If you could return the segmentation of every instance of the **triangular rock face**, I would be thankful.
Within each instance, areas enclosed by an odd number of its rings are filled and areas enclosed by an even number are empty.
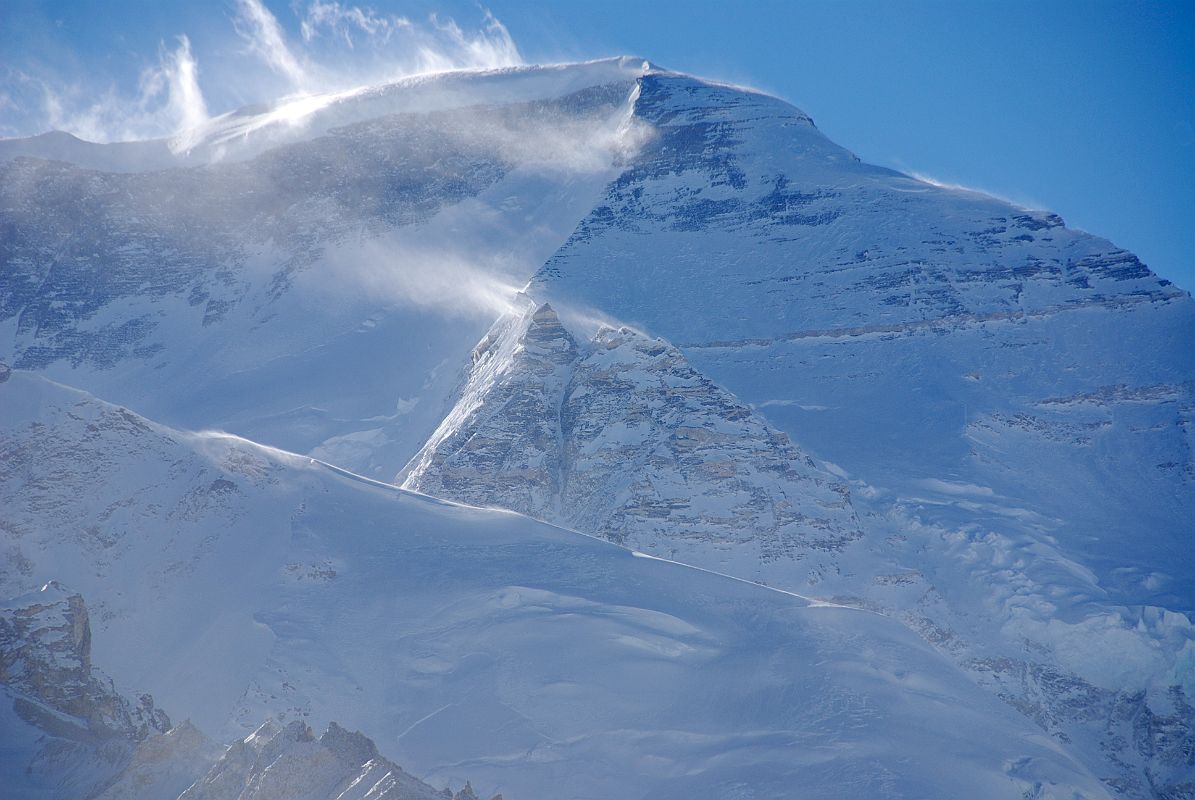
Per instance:
[[[405,487],[472,504],[505,508],[546,520],[555,517],[562,476],[559,406],[566,386],[578,360],[579,348],[550,306],[544,305],[522,318],[507,318],[499,321],[473,352],[474,367],[459,402],[409,466]]]
[[[607,538],[645,552],[782,585],[799,586],[834,568],[833,554],[861,536],[847,487],[749,408],[692,368],[677,348],[629,328],[604,328],[580,345],[546,303],[520,317],[501,320],[475,352],[473,370],[452,413],[404,473],[404,487],[472,504],[507,508]],[[793,561],[808,561],[797,570]]]

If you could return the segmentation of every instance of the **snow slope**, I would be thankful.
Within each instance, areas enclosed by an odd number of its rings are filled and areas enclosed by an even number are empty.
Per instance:
[[[412,770],[436,782],[458,781],[464,772],[480,790],[500,789],[510,797],[831,797],[1105,797],[1099,782],[1022,717],[976,686],[903,626],[878,614],[824,604],[652,558],[513,514],[452,505],[354,476],[325,464],[231,438],[174,431],[32,375],[16,371],[0,388],[6,409],[0,446],[6,465],[0,497],[6,511],[4,591],[10,594],[53,573],[93,598],[96,656],[121,684],[147,687],[169,708],[211,730],[226,731],[272,714],[319,723],[333,717],[365,732]],[[103,498],[107,509],[76,507],[68,498]],[[80,513],[100,521],[91,531],[80,526]]]

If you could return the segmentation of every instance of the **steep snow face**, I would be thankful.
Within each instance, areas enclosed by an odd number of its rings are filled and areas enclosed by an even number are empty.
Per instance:
[[[657,133],[533,282],[529,293],[562,307],[579,306],[635,324],[677,345],[696,368],[754,406],[802,444],[903,506],[920,499],[927,524],[990,526],[1003,535],[1054,540],[1120,602],[1192,610],[1195,573],[1172,558],[1195,514],[1195,458],[1190,439],[1195,353],[1189,346],[1195,307],[1187,294],[1154,275],[1133,256],[1096,237],[1068,229],[1053,215],[1027,211],[976,193],[945,189],[861,163],[821,135],[804,114],[775,99],[676,76],[654,74],[642,78],[635,113]]]
[[[1018,714],[976,686],[900,624],[877,614],[822,604],[636,553],[512,514],[457,506],[366,480],[314,461],[237,440],[176,432],[19,371],[1,386],[6,471],[0,477],[5,545],[20,567],[3,576],[4,591],[22,588],[53,572],[95,599],[95,648],[120,684],[152,687],[171,711],[211,729],[257,725],[265,718],[313,723],[335,719],[370,736],[418,775],[516,797],[572,796],[673,798],[774,797],[799,789],[807,797],[1108,797],[1099,782]],[[76,503],[54,503],[48,485],[63,496],[104,498],[110,514],[91,512],[100,535],[79,532]],[[251,771],[267,762],[248,752],[234,767]],[[278,748],[305,747],[306,728]]]
[[[443,76],[359,93],[311,114],[312,125],[246,159],[131,174],[92,171],[62,162],[22,158],[0,163],[0,257],[0,360],[98,393],[188,429],[223,428],[295,451],[313,451],[361,472],[389,479],[435,427],[467,351],[530,275],[562,243],[643,137],[628,105],[637,73],[608,64],[490,74]]]
[[[1056,215],[1024,210],[978,193],[943,189],[892,171],[865,164],[824,137],[805,114],[775,98],[666,73],[642,77],[634,113],[657,133],[558,254],[538,273],[535,284],[571,300],[652,325],[681,345],[747,340],[757,345],[819,333],[885,332],[937,322],[959,323],[1047,313],[1063,308],[1115,306],[1186,298],[1186,294],[1156,277],[1132,255],[1090,235],[1066,229]],[[710,295],[712,281],[722,290]]]
[[[473,352],[473,369],[452,412],[400,477],[403,487],[472,504],[505,508],[606,538],[641,551],[791,589],[806,587],[837,569],[836,555],[862,535],[846,486],[735,398],[692,369],[677,349],[628,328],[600,328],[590,340],[579,344],[548,304],[500,320]]]

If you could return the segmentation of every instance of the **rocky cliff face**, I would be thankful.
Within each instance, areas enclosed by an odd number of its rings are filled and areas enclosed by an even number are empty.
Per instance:
[[[305,722],[265,722],[251,735],[227,748],[218,747],[188,721],[174,726],[147,694],[132,704],[114,688],[112,680],[91,665],[91,627],[83,597],[52,581],[39,591],[0,604],[0,697],[21,723],[10,726],[7,712],[0,715],[5,724],[0,739],[5,797],[74,800],[422,800],[477,800],[470,785],[457,792],[436,790],[381,756],[372,740],[332,723],[318,740]]]
[[[1113,768],[1104,782],[1118,794],[1127,797],[1195,798],[1195,782],[1191,776],[1195,761],[1195,710],[1181,687],[1172,687],[1167,696],[1149,698],[1146,693],[1109,690],[1045,665],[1002,658],[980,659],[968,665],[981,682],[1061,741],[1070,744],[1079,742],[1085,747],[1103,752]]]
[[[14,792],[35,797],[87,798],[105,790],[137,759],[141,746],[172,729],[170,720],[146,693],[133,703],[116,690],[111,679],[91,664],[91,628],[87,609],[81,596],[52,581],[39,591],[10,600],[0,607],[0,697],[7,707],[3,716],[11,718],[4,735],[6,753],[22,754],[4,764],[5,771],[26,769],[26,775],[10,784]],[[200,772],[193,764],[179,764],[171,756],[175,771],[190,775],[175,794]],[[188,738],[188,731],[177,733],[175,739]]]
[[[437,791],[381,756],[372,740],[359,733],[347,731],[333,722],[318,739],[306,723],[297,720],[285,725],[269,721],[244,739],[233,743],[203,777],[179,796],[179,800],[476,800],[469,786],[454,794],[448,790]]]
[[[151,696],[143,694],[135,704],[126,701],[115,689],[110,679],[94,669],[91,663],[91,629],[87,609],[80,595],[71,593],[56,582],[50,582],[39,592],[11,600],[0,612],[0,681],[15,696],[14,707],[18,714],[29,723],[48,731],[57,731],[65,735],[96,739],[124,737],[136,741],[170,729],[171,723],[165,712],[155,707]]]
[[[473,367],[454,410],[401,477],[404,487],[473,504],[512,509],[653,554],[793,589],[813,584],[837,568],[835,556],[862,536],[848,487],[732,395],[694,370],[675,347],[629,328],[602,327],[587,341],[578,342],[548,304],[499,322],[475,350]]]

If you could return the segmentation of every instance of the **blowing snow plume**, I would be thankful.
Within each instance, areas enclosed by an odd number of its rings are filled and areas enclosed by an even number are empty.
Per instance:
[[[304,274],[303,281],[316,295],[338,297],[365,296],[451,315],[494,317],[515,310],[517,293],[530,277],[562,244],[605,187],[652,134],[631,112],[633,93],[629,82],[570,94],[554,100],[513,103],[502,106],[471,105],[432,112],[401,114],[360,124],[360,131],[395,143],[414,137],[422,144],[405,154],[406,183],[416,180],[435,186],[442,179],[464,195],[388,232],[363,237],[328,251],[321,269]],[[332,135],[353,137],[359,126],[349,126]]]
[[[38,103],[43,110],[39,129],[63,130],[92,141],[117,141],[138,139],[199,126],[208,119],[208,110],[199,81],[199,69],[188,36],[179,35],[173,49],[164,42],[160,44],[157,62],[141,70],[137,91],[133,95],[122,94],[114,86],[98,93],[81,84],[55,85],[49,81],[22,74],[19,86],[25,89],[23,102],[21,94],[5,93],[17,115]]]
[[[235,0],[222,31],[202,39],[204,47],[193,47],[193,38],[182,32],[170,42],[162,40],[156,60],[139,68],[135,89],[122,88],[128,79],[106,77],[101,70],[76,69],[64,79],[56,62],[78,60],[78,55],[47,35],[46,49],[57,57],[21,69],[0,67],[0,105],[7,119],[0,126],[0,135],[25,136],[60,129],[90,141],[107,142],[163,138],[199,126],[210,118],[210,109],[226,110],[283,97],[301,98],[394,81],[412,75],[466,69],[492,69],[523,64],[520,53],[505,25],[483,8],[479,24],[472,28],[434,13],[422,20],[376,12],[371,8],[318,0],[289,6],[290,15],[277,16],[262,0]],[[62,23],[47,19],[41,28],[52,31]]]

